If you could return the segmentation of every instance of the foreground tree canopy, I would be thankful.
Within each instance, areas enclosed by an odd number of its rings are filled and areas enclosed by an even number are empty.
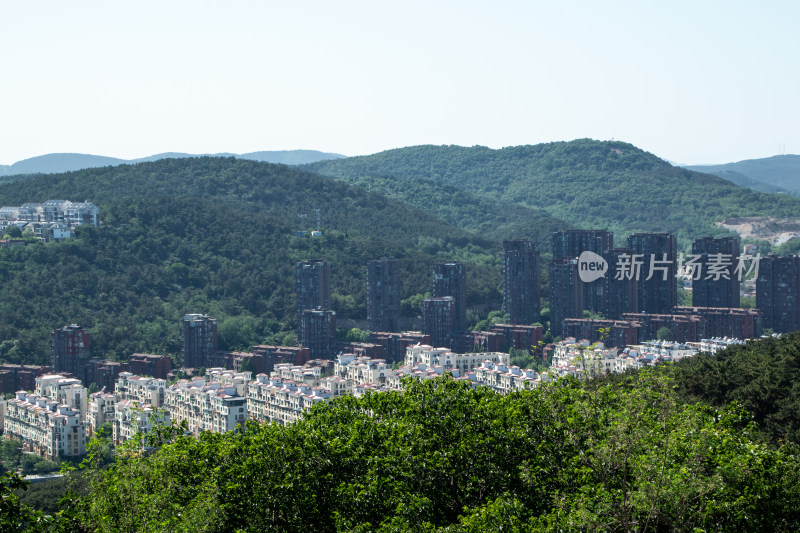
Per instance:
[[[655,369],[607,383],[582,384],[566,379],[533,391],[503,397],[449,378],[408,382],[405,391],[343,398],[317,408],[305,419],[289,427],[251,424],[239,432],[224,435],[204,434],[199,438],[178,437],[152,454],[142,454],[131,448],[121,451],[109,469],[87,470],[89,495],[75,500],[61,524],[74,530],[129,531],[441,531],[536,530],[742,530],[797,530],[800,526],[800,464],[794,444],[775,447],[761,442],[748,413],[734,405],[721,409],[680,403],[667,371]]]

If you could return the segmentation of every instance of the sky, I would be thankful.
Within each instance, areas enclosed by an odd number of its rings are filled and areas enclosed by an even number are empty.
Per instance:
[[[353,156],[420,144],[502,147],[586,138],[626,141],[676,164],[716,164],[800,152],[800,72],[797,55],[800,45],[800,2],[790,1],[530,1],[265,1],[141,0],[133,2],[43,0],[0,4],[0,165],[51,152],[87,153],[131,159],[168,151],[202,153],[311,149]]]

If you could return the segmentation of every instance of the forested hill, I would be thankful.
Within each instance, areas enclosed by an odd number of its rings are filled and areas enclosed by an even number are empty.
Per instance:
[[[418,146],[391,150],[372,155],[314,163],[303,167],[325,175],[360,180],[376,177],[432,180],[452,185],[470,193],[546,211],[553,216],[581,227],[595,227],[615,230],[618,235],[634,231],[670,231],[685,239],[722,232],[713,224],[727,217],[754,215],[797,216],[800,200],[783,196],[760,193],[740,187],[720,178],[675,167],[655,156],[624,142],[583,140],[511,147],[496,150],[484,147],[434,146]]]
[[[497,257],[499,243],[474,236],[429,215],[375,194],[289,167],[233,159],[203,158],[174,160],[43,176],[0,187],[0,205],[10,205],[54,199],[89,200],[101,206],[103,226],[81,228],[76,240],[0,250],[0,362],[41,363],[49,361],[49,331],[75,321],[90,328],[95,356],[123,359],[135,351],[176,354],[180,351],[179,319],[186,312],[210,313],[219,320],[221,349],[241,349],[266,340],[281,343],[294,330],[294,263],[317,258],[332,261],[333,308],[343,317],[365,318],[365,263],[372,258],[394,257],[402,261],[403,298],[430,291],[432,263],[452,259],[468,262],[468,298],[472,304],[488,303],[499,308],[500,270]],[[316,223],[314,209],[321,210],[322,238],[296,237],[298,228],[311,229]]]
[[[747,186],[758,190],[775,189],[796,195],[800,194],[800,155],[785,154],[766,158],[747,160],[732,163],[717,165],[687,166],[689,169],[712,174],[734,181],[740,178]]]
[[[408,246],[417,245],[419,238],[444,240],[457,246],[473,243],[483,248],[497,249],[500,244],[451,227],[431,215],[424,214],[377,194],[291,167],[231,158],[204,158],[167,159],[149,163],[88,169],[62,174],[37,176],[30,179],[0,186],[0,205],[13,205],[49,199],[88,200],[100,205],[107,201],[125,198],[164,197],[199,198],[221,202],[237,209],[270,214],[278,217],[295,230],[310,230],[316,227],[316,209],[320,210],[321,229],[394,240]]]
[[[532,240],[541,252],[549,253],[552,245],[552,233],[575,226],[549,215],[546,211],[495,199],[482,194],[474,194],[454,186],[430,180],[400,177],[358,177],[342,179],[348,183],[383,195],[426,212],[462,229],[499,241],[504,239],[525,238]]]

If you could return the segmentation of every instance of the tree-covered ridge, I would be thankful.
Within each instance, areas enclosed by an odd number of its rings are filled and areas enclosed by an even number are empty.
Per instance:
[[[178,197],[214,200],[228,204],[234,209],[271,214],[281,219],[292,229],[313,229],[316,225],[315,208],[320,210],[322,229],[396,240],[414,245],[419,235],[463,245],[474,243],[489,249],[498,245],[447,225],[433,216],[407,207],[378,194],[290,167],[229,158],[197,158],[160,160],[156,162],[91,169],[61,174],[39,176],[11,184],[0,185],[0,205],[14,205],[53,198],[82,201],[87,199],[101,206],[104,202],[132,197]]]
[[[502,528],[514,531],[698,531],[795,531],[800,525],[796,502],[800,494],[800,462],[794,445],[775,449],[760,442],[746,412],[734,407],[719,409],[681,403],[666,373],[649,370],[617,384],[581,383],[569,379],[506,397],[447,378],[408,382],[404,391],[342,397],[317,407],[302,420],[290,426],[252,425],[236,433],[180,437],[153,454],[143,455],[133,447],[119,453],[115,462],[107,471],[87,472],[91,493],[71,507],[71,527],[107,531],[488,531]]]
[[[436,180],[472,193],[547,211],[553,216],[581,227],[611,228],[620,234],[637,231],[669,231],[684,239],[721,233],[714,223],[727,217],[753,215],[796,216],[800,200],[779,195],[769,195],[742,188],[716,177],[676,167],[627,143],[612,141],[603,142],[583,139],[574,141],[511,147],[495,150],[484,147],[420,146],[391,150],[372,155],[316,163],[303,167],[327,175],[353,178],[381,176]]]
[[[120,360],[135,352],[177,354],[181,351],[179,319],[186,312],[206,312],[218,319],[221,349],[245,349],[281,332],[291,332],[295,327],[294,265],[299,261],[322,257],[332,263],[333,305],[340,317],[366,318],[366,261],[386,256],[401,260],[403,298],[430,290],[432,264],[455,257],[485,259],[485,264],[469,264],[469,298],[472,303],[499,306],[500,271],[493,256],[489,255],[468,235],[442,224],[431,228],[438,237],[427,237],[428,216],[415,220],[413,210],[363,207],[363,213],[372,213],[363,226],[348,233],[326,231],[321,238],[297,237],[287,221],[261,212],[241,210],[235,204],[198,198],[134,197],[103,202],[103,227],[81,227],[76,240],[0,250],[0,362],[48,364],[50,360],[50,331],[67,323],[78,323],[90,329],[93,355]],[[409,222],[402,231],[390,227],[390,220]],[[421,240],[425,249],[416,247]]]
[[[687,168],[724,177],[733,174],[737,174],[765,186],[782,189],[796,195],[800,192],[800,183],[798,179],[800,175],[800,155],[785,154],[764,158],[747,160],[731,163],[716,165],[687,166]]]
[[[510,239],[523,237],[532,240],[540,251],[549,254],[552,241],[552,233],[573,227],[568,223],[550,216],[546,211],[492,198],[482,194],[473,194],[455,186],[422,178],[359,176],[331,176],[364,189],[375,192],[426,212],[462,229],[497,240]]]

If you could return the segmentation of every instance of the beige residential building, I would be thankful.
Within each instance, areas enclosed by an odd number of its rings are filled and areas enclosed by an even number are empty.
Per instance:
[[[166,380],[150,377],[144,377],[133,374],[129,372],[120,373],[115,385],[115,393],[120,400],[134,400],[140,404],[147,404],[157,407],[161,407],[164,402],[165,391],[167,387]]]
[[[85,454],[86,433],[79,409],[63,404],[58,401],[30,392],[18,391],[14,398],[6,401],[6,413],[3,423],[4,437],[19,439],[22,443],[23,451],[28,451],[52,460],[57,458],[79,456]]]
[[[500,394],[508,394],[515,391],[529,390],[534,388],[542,381],[534,369],[521,369],[517,366],[510,366],[503,364],[495,364],[485,360],[481,365],[472,371],[467,373],[466,377],[472,380],[478,385],[486,386]]]
[[[238,392],[245,392],[250,374],[249,372],[238,374],[227,371],[218,371],[207,374],[207,377],[219,380],[206,382],[203,377],[180,380],[166,389],[164,406],[176,424],[186,420],[190,433],[197,434],[203,431],[209,431],[221,433],[232,430],[247,419],[247,399]]]
[[[264,374],[258,374],[256,381],[249,382],[247,393],[247,410],[251,419],[258,421],[273,422],[285,425],[293,423],[317,404],[325,401],[333,396],[331,392],[321,387],[315,387],[305,383],[286,380],[277,376],[277,372],[273,372],[273,377],[268,377]]]
[[[59,403],[67,405],[80,411],[84,416],[87,411],[87,390],[79,379],[66,377],[60,374],[45,374],[35,379],[35,391],[37,395],[46,397]]]
[[[88,401],[88,410],[86,418],[86,426],[88,437],[94,435],[98,428],[107,422],[112,422],[113,425],[115,410],[115,405],[117,401],[117,397],[114,393],[97,392],[90,395]]]
[[[509,354],[498,352],[491,352],[456,354],[451,352],[446,348],[434,348],[430,346],[421,344],[407,348],[405,360],[405,365],[411,367],[422,364],[428,367],[442,366],[447,371],[458,370],[461,375],[481,365],[485,360],[495,364],[510,365],[510,358]]]
[[[149,404],[141,404],[135,400],[125,399],[116,402],[114,410],[113,429],[113,440],[115,445],[119,445],[131,439],[138,434],[144,439],[153,429],[155,425],[168,425],[170,420],[169,413],[165,410],[156,408]]]
[[[368,357],[356,357],[352,354],[343,354],[338,356],[334,366],[334,375],[350,381],[354,384],[364,385],[369,384],[377,384],[381,385],[385,384],[388,377],[392,370],[390,365],[387,365],[385,360],[379,359],[372,359]]]

